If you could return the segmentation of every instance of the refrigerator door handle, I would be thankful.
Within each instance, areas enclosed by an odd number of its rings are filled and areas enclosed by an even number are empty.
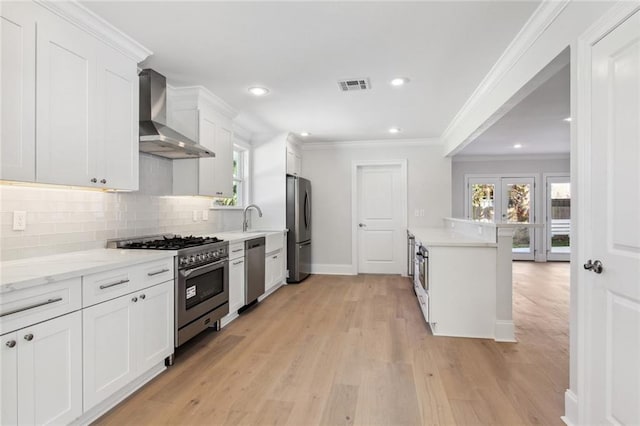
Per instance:
[[[308,194],[305,190],[304,210],[304,216],[305,228],[307,228],[309,227],[307,215],[308,207]]]

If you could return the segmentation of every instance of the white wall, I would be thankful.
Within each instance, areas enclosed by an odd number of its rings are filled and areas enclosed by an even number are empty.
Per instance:
[[[352,193],[351,182],[352,160],[388,160],[408,159],[408,223],[410,227],[427,227],[442,226],[442,218],[450,215],[451,195],[451,159],[442,157],[442,145],[425,142],[421,144],[404,144],[399,141],[396,147],[393,142],[349,143],[333,143],[326,147],[309,147],[303,145],[302,176],[311,180],[312,188],[312,212],[313,218],[312,241],[312,267],[315,271],[333,273],[349,273],[351,269],[352,232],[351,227],[351,199]],[[425,215],[417,218],[414,214],[416,209],[424,209]]]
[[[211,204],[211,199],[202,197],[166,197],[162,195],[171,194],[172,164],[170,160],[140,153],[140,191],[128,193],[113,193],[76,189],[0,185],[0,260],[7,260],[105,247],[107,239],[131,237],[164,233],[193,234],[204,234],[227,230],[241,229],[241,211],[210,210],[208,220],[202,221],[202,210],[207,210]],[[12,231],[12,217],[15,210],[27,211],[27,226],[25,231]],[[193,221],[193,210],[198,211],[198,221]]]

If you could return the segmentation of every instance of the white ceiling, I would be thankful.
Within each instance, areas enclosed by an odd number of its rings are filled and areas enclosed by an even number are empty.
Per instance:
[[[482,155],[514,155],[537,154],[568,154],[570,150],[570,124],[564,119],[570,116],[570,70],[568,64],[541,85],[477,138],[457,154],[461,156]],[[522,144],[521,148],[515,149],[514,144]]]
[[[279,131],[312,132],[310,140],[333,141],[436,137],[440,135],[538,5],[537,1],[408,2],[149,2],[84,2],[86,6],[153,51],[154,55],[143,64],[165,74],[172,85],[203,85],[239,111],[243,119],[256,119]],[[337,79],[369,76],[373,90],[366,92],[340,92]],[[251,97],[246,89],[254,85],[263,85],[272,91],[263,98]],[[392,88],[387,82],[398,75],[412,80],[406,87]],[[395,125],[404,131],[391,136],[387,130]]]

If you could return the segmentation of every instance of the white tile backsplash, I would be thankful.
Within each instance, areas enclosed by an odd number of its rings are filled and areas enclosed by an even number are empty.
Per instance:
[[[104,247],[108,239],[167,233],[188,234],[202,234],[241,229],[242,211],[210,210],[207,222],[202,220],[202,211],[210,207],[211,199],[203,197],[179,197],[165,196],[171,192],[173,167],[170,160],[140,153],[140,191],[128,193],[110,193],[85,190],[29,187],[0,185],[0,260],[7,260]],[[27,226],[25,231],[12,231],[13,215],[14,210],[27,211]],[[198,221],[193,221],[193,210],[198,210]]]

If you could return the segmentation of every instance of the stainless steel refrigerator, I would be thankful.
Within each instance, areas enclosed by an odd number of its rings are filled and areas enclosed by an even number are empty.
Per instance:
[[[311,182],[306,179],[293,176],[287,176],[287,196],[286,219],[288,231],[287,238],[287,267],[289,272],[287,280],[288,283],[297,283],[303,280],[310,274],[311,254]]]

